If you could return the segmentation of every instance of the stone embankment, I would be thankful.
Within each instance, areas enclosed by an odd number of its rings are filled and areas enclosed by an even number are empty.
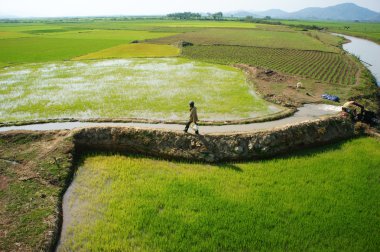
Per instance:
[[[191,160],[191,161],[214,162],[259,159],[267,158],[294,150],[312,146],[316,146],[325,144],[354,136],[354,125],[350,120],[339,116],[333,116],[326,118],[305,122],[264,131],[248,133],[240,133],[217,135],[195,135],[169,131],[119,127],[104,127],[82,128],[73,131],[71,135],[74,141],[77,151],[106,151],[141,154],[163,158]]]

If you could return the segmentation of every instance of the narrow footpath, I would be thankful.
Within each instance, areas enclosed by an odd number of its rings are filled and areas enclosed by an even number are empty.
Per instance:
[[[316,119],[328,115],[336,114],[341,110],[340,106],[320,104],[307,104],[302,107],[292,116],[282,119],[267,122],[246,124],[234,125],[210,126],[201,126],[200,129],[201,134],[229,133],[244,132],[250,132],[269,129]],[[15,130],[27,130],[38,131],[72,129],[84,127],[108,126],[117,127],[136,127],[146,129],[161,129],[173,131],[181,131],[184,129],[184,125],[176,124],[159,124],[137,123],[104,123],[82,122],[62,122],[60,123],[49,123],[26,125],[18,126],[0,127],[0,132]],[[189,132],[191,132],[190,128]]]

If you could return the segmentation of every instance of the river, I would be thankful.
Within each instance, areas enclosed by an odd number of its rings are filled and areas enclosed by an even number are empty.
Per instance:
[[[350,36],[341,34],[337,34],[333,33],[335,35],[341,36],[351,41],[350,43],[343,44],[343,49],[348,52],[360,58],[360,59],[371,72],[375,76],[378,86],[380,86],[380,45],[374,42],[368,40]]]

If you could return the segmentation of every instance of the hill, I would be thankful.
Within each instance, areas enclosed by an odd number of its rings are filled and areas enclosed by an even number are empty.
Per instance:
[[[311,19],[334,20],[347,20],[376,21],[372,19],[378,18],[379,13],[373,11],[366,8],[361,7],[351,3],[346,3],[338,5],[324,8],[308,8],[292,13],[290,17],[298,19]],[[376,20],[380,22],[380,19]]]
[[[273,18],[284,19],[295,19],[318,20],[326,20],[359,21],[365,21],[380,22],[380,13],[364,8],[352,3],[345,3],[337,5],[323,8],[315,7],[306,8],[295,12],[286,12],[282,10],[278,9],[273,9],[259,12],[255,11],[248,12],[246,11],[228,12],[229,15],[233,15],[236,17],[254,16],[261,17],[269,16]]]

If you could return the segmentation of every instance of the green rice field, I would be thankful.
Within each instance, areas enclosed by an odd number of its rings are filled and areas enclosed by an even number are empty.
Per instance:
[[[50,30],[41,30],[32,37],[6,38],[0,39],[0,47],[3,51],[0,55],[0,62],[6,65],[10,65],[24,63],[42,62],[62,60],[67,60],[101,50],[119,45],[129,43],[135,40],[141,40],[171,35],[174,33],[153,32],[145,31],[123,31],[99,30],[95,31],[91,30],[87,31],[68,31],[53,30],[51,33]],[[2,28],[0,25],[0,32]]]
[[[135,20],[121,21],[89,20],[83,19],[71,22],[58,21],[27,23],[0,23],[0,48],[4,51],[0,56],[0,98],[0,108],[1,122],[37,119],[47,119],[71,117],[84,119],[89,118],[110,118],[185,119],[187,115],[187,104],[189,100],[195,100],[201,109],[201,118],[205,120],[226,120],[259,117],[280,110],[260,99],[246,82],[242,72],[222,65],[213,66],[193,60],[208,61],[214,64],[231,65],[237,63],[251,64],[334,84],[352,84],[357,81],[355,77],[359,70],[357,63],[338,53],[339,38],[319,32],[299,32],[285,26],[280,26],[228,21],[215,22],[211,21]],[[129,70],[119,64],[88,61],[89,60],[127,59],[142,65],[139,71]],[[171,70],[161,68],[164,60],[159,57],[177,57],[168,60]],[[191,59],[197,67],[194,71],[185,67],[187,58]],[[179,48],[178,41],[194,42],[195,46]]]
[[[333,21],[318,21],[296,20],[282,20],[281,23],[288,25],[315,25],[322,28],[327,28],[329,31],[363,38],[371,40],[375,42],[380,43],[380,23],[360,22],[355,22]]]
[[[301,152],[294,155],[271,160],[243,163],[231,163],[215,165],[195,164],[157,160],[142,157],[98,154],[85,156],[80,164],[66,203],[67,217],[67,227],[64,231],[58,251],[127,251],[131,250],[152,251],[351,251],[378,251],[380,247],[380,203],[378,195],[380,195],[380,142],[370,138],[359,138],[327,147]]]
[[[170,45],[162,45],[142,43],[134,43],[132,44],[125,44],[114,47],[109,48],[99,51],[74,58],[74,60],[98,59],[119,58],[142,58],[163,57],[169,57],[178,56],[180,53],[180,48]]]
[[[49,132],[11,132],[0,134],[0,251],[36,251],[53,250],[60,215],[56,209],[76,167],[76,175],[65,197],[64,226],[57,251],[380,251],[380,141],[369,137],[356,138],[328,146],[300,151],[268,160],[233,163],[210,164],[162,160],[149,157],[106,153],[78,153],[69,131]],[[188,120],[190,100],[195,100],[200,120],[221,121],[260,117],[279,112],[285,108],[266,102],[255,90],[277,102],[319,101],[321,93],[326,92],[340,96],[342,102],[354,96],[374,112],[378,108],[377,91],[371,75],[359,61],[341,50],[342,39],[327,33],[331,31],[367,38],[379,42],[380,28],[379,24],[299,21],[280,21],[291,26],[232,21],[101,18],[24,19],[16,22],[0,21],[0,123],[17,124],[21,121],[72,118],[84,120],[102,118],[109,120],[130,118],[168,120]],[[238,63],[274,70],[280,74],[268,79],[248,75],[233,65]],[[328,32],[306,29],[305,25],[314,24],[328,28]],[[303,82],[303,88],[295,89],[297,82]],[[192,42],[192,47],[180,42]]]
[[[325,44],[323,39],[318,40],[314,37],[301,32],[289,31],[277,31],[253,29],[203,29],[203,30],[181,34],[150,40],[150,42],[169,44],[172,44],[179,41],[186,41],[198,45],[229,45],[252,46],[258,47],[279,48],[322,51],[333,52],[337,52],[337,48],[329,44]],[[338,41],[342,39],[328,34],[326,37],[331,37],[330,39]]]
[[[92,61],[74,61],[31,64],[9,67],[0,71],[0,117],[2,122],[34,119],[61,118],[73,117],[78,118],[131,118],[187,120],[188,112],[188,102],[194,100],[199,108],[199,115],[201,120],[210,119],[218,120],[248,118],[260,116],[281,110],[266,102],[257,96],[247,82],[244,73],[240,70],[227,66],[204,63],[176,58],[136,58],[127,59]]]
[[[297,75],[322,81],[333,84],[355,84],[357,75],[360,69],[357,63],[346,55],[334,53],[317,51],[308,51],[289,49],[277,49],[261,47],[224,46],[223,46],[192,46],[183,48],[183,55],[188,58],[195,60],[200,60],[223,64],[228,64],[243,63],[256,66],[260,66],[290,74]]]
[[[359,70],[359,65],[341,53],[340,46],[342,39],[327,33],[316,31],[301,31],[297,28],[275,25],[249,23],[234,21],[197,21],[153,20],[130,20],[122,21],[100,20],[95,19],[91,22],[84,19],[79,21],[69,22],[52,21],[48,23],[41,22],[31,23],[0,23],[0,47],[5,52],[0,55],[0,67],[22,63],[37,62],[45,62],[61,60],[76,60],[114,58],[147,57],[164,57],[176,55],[180,52],[168,47],[159,47],[155,44],[175,45],[180,41],[187,41],[199,45],[206,45],[241,46],[245,48],[219,47],[201,47],[187,48],[183,52],[183,56],[225,64],[236,63],[245,63],[277,70],[289,74],[293,74],[333,84],[352,84],[357,82],[356,77]],[[146,45],[129,45],[133,40],[148,44]]]

